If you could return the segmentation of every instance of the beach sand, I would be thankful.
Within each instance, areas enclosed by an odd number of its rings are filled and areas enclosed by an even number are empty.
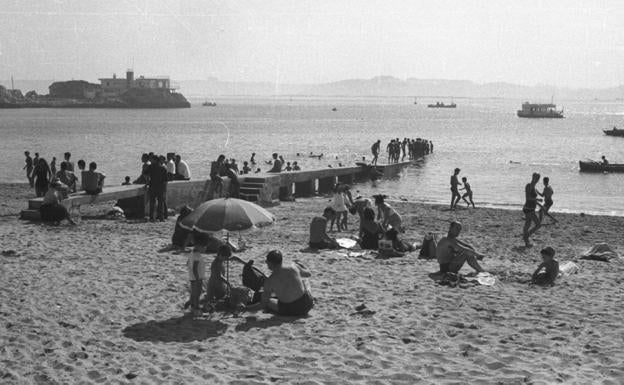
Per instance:
[[[261,312],[215,313],[196,320],[184,315],[182,305],[187,299],[186,253],[158,252],[169,243],[176,218],[160,223],[97,219],[88,214],[96,208],[83,207],[84,217],[78,226],[50,226],[18,220],[17,215],[33,192],[24,185],[0,185],[0,236],[0,384],[42,383],[149,384],[195,383],[272,384],[417,383],[482,384],[621,383],[624,378],[624,276],[623,264],[577,260],[578,255],[600,241],[624,253],[624,218],[573,214],[555,214],[561,223],[544,227],[534,236],[535,247],[526,249],[521,239],[523,213],[494,209],[462,209],[452,212],[446,207],[400,202],[390,202],[403,215],[407,239],[420,242],[427,231],[445,235],[450,220],[457,219],[465,225],[460,238],[471,243],[487,255],[481,265],[499,278],[495,286],[448,287],[435,284],[427,274],[438,270],[436,262],[417,260],[417,252],[402,258],[379,260],[368,254],[358,256],[340,252],[305,253],[310,219],[329,203],[329,198],[303,199],[268,208],[278,218],[274,226],[243,233],[249,249],[237,255],[243,259],[255,258],[257,266],[265,270],[264,257],[270,249],[281,249],[287,261],[299,260],[313,272],[308,282],[318,303],[307,318],[280,317]],[[561,278],[553,288],[532,287],[525,283],[540,261],[539,249],[554,246],[560,263],[574,259],[582,269],[576,274]],[[231,281],[240,285],[241,265],[232,266]],[[357,228],[358,218],[349,215],[349,229]],[[351,231],[337,234],[340,238],[355,234]]]

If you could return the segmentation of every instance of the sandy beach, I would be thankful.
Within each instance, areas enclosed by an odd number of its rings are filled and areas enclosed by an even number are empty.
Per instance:
[[[35,193],[23,184],[1,184],[0,189],[0,321],[0,384],[54,384],[58,383],[131,384],[292,384],[396,383],[451,384],[620,384],[624,377],[624,308],[624,264],[581,260],[577,257],[598,242],[605,242],[624,254],[624,218],[554,213],[560,224],[544,226],[534,237],[535,247],[525,249],[521,237],[523,218],[522,212],[480,208],[449,211],[448,207],[401,202],[389,202],[403,215],[408,240],[420,242],[427,231],[445,235],[450,221],[456,219],[465,225],[460,237],[487,255],[481,265],[498,278],[494,286],[447,287],[436,284],[427,274],[438,270],[436,262],[417,259],[418,251],[401,258],[382,260],[371,254],[356,255],[343,251],[305,252],[310,220],[329,203],[329,197],[303,199],[268,208],[278,218],[274,226],[243,233],[249,249],[237,254],[242,260],[255,259],[257,266],[265,270],[264,257],[270,249],[281,249],[287,261],[300,260],[313,274],[308,281],[317,304],[307,318],[278,317],[264,312],[214,313],[198,320],[184,315],[183,304],[187,299],[186,252],[158,252],[169,244],[176,218],[159,223],[97,219],[102,207],[82,207],[83,218],[77,226],[53,226],[18,220],[18,213]],[[540,262],[539,249],[552,245],[558,262],[576,261],[581,271],[559,279],[553,288],[534,287],[524,283]],[[354,236],[359,219],[349,215],[349,231],[333,235],[340,237]],[[240,286],[240,265],[233,265],[230,281]]]

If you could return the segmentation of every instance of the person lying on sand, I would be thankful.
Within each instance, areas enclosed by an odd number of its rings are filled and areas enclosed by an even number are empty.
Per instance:
[[[340,247],[334,238],[328,236],[326,232],[327,224],[327,220],[334,220],[336,216],[336,212],[330,207],[326,207],[322,216],[318,216],[313,218],[310,224],[310,235],[309,246],[313,249],[336,249]]]
[[[462,227],[459,222],[454,221],[450,224],[447,236],[442,238],[438,243],[436,249],[436,254],[440,267],[439,273],[444,274],[449,272],[457,274],[466,261],[477,273],[485,270],[478,264],[477,259],[481,259],[485,256],[479,253],[470,245],[457,239],[461,231]]]
[[[540,253],[542,257],[543,261],[538,267],[535,271],[532,276],[531,283],[542,286],[553,285],[559,273],[559,263],[554,259],[555,251],[552,247],[547,247],[542,249]],[[545,272],[540,272],[543,268]]]
[[[263,308],[281,315],[288,316],[305,316],[314,307],[314,300],[308,289],[302,279],[311,276],[310,272],[301,264],[296,262],[288,266],[283,265],[283,257],[280,251],[276,250],[271,250],[266,257],[267,266],[272,273],[265,281],[261,301],[259,305]],[[256,304],[246,308],[250,310],[257,308]]]

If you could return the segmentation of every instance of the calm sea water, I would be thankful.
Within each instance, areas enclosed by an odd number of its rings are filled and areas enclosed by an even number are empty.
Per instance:
[[[415,106],[411,98],[297,98],[233,99],[215,99],[218,107],[202,107],[197,99],[190,109],[168,110],[80,109],[26,109],[0,110],[0,149],[7,157],[6,167],[0,176],[2,182],[25,181],[23,150],[38,152],[49,161],[55,155],[59,165],[64,151],[71,151],[73,160],[96,161],[100,170],[107,174],[107,184],[120,184],[126,174],[134,178],[139,174],[141,153],[152,151],[163,154],[172,151],[182,154],[189,164],[194,177],[208,177],[210,162],[222,153],[241,162],[255,152],[259,167],[266,169],[271,152],[282,153],[288,162],[296,160],[306,169],[350,164],[364,156],[370,159],[370,146],[376,139],[382,139],[382,149],[392,137],[428,138],[434,142],[434,154],[403,172],[399,178],[354,187],[363,194],[384,193],[392,197],[431,203],[446,203],[450,200],[449,179],[453,169],[459,167],[472,185],[476,205],[513,208],[520,208],[524,198],[524,186],[534,171],[550,177],[555,193],[553,211],[579,212],[624,215],[624,174],[587,174],[578,172],[578,160],[588,158],[598,159],[603,153],[612,163],[624,163],[624,138],[607,137],[600,130],[616,126],[624,128],[624,105],[620,102],[594,102],[560,101],[559,105],[565,108],[565,119],[539,120],[517,118],[515,114],[521,100],[483,99],[456,99],[457,109],[427,109],[425,98]],[[310,152],[325,154],[322,161],[306,157]]]

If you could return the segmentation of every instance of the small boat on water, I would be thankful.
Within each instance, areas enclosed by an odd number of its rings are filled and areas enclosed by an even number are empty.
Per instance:
[[[593,161],[579,161],[579,167],[581,172],[624,172],[624,164],[605,164],[601,162]]]
[[[428,104],[427,107],[430,108],[456,108],[456,105],[453,101],[451,104],[447,104],[438,101],[434,104]]]
[[[216,102],[212,102],[204,101],[206,102],[202,103],[202,106],[216,107],[217,106]]]
[[[613,129],[609,130],[603,130],[604,133],[609,136],[613,136],[624,137],[624,129],[617,129],[614,125]]]
[[[557,110],[556,105],[552,103],[540,104],[525,102],[522,105],[522,109],[517,111],[518,117],[525,118],[563,118],[563,110]]]

